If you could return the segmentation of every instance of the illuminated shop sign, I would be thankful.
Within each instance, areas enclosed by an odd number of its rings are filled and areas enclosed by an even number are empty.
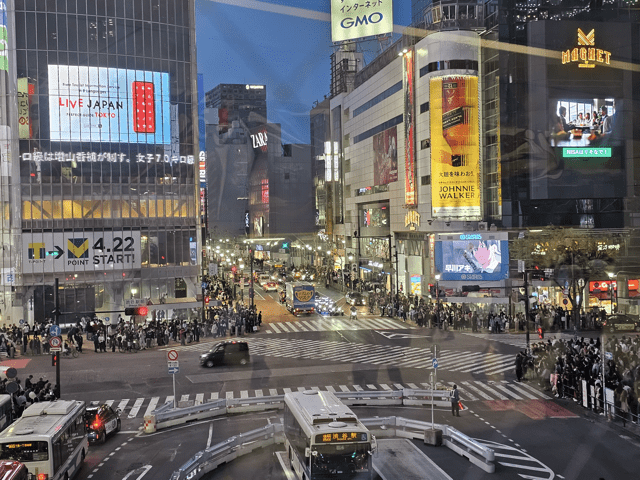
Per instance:
[[[417,198],[415,148],[415,71],[414,52],[410,50],[403,54],[403,93],[404,109],[405,163],[405,205],[417,205]]]
[[[24,274],[35,273],[57,273],[86,271],[119,270],[137,268],[141,268],[141,235],[139,231],[115,232],[88,232],[37,233],[27,235],[24,240],[22,269]]]
[[[351,39],[376,35],[389,33],[393,31],[393,4],[392,0],[372,0],[368,1],[356,0],[331,0],[331,34],[333,42],[339,42]]]
[[[18,127],[20,139],[29,139],[33,137],[32,123],[30,114],[32,102],[35,92],[35,85],[29,82],[29,78],[17,78],[17,85],[18,109]]]
[[[594,68],[597,63],[602,64],[609,65],[611,58],[611,52],[596,48],[595,43],[595,28],[586,35],[579,27],[577,31],[578,42],[578,46],[562,52],[562,63],[565,64],[575,62],[582,62],[577,64],[579,68]]]
[[[575,148],[563,147],[562,152],[564,158],[570,157],[577,158],[587,157],[590,158],[598,157],[609,158],[612,156],[612,149],[608,147],[606,148]]]
[[[104,162],[119,163],[166,163],[195,164],[195,155],[190,155],[182,156],[158,154],[137,154],[132,160],[125,153],[91,152],[35,152],[31,153],[24,153],[19,156],[21,160],[25,161],[46,162],[61,162],[84,163]]]
[[[246,85],[246,89],[249,90],[262,90],[264,89],[264,85]]]
[[[414,210],[411,210],[405,214],[405,227],[409,227],[410,230],[416,230],[416,228],[420,226],[420,220],[421,216],[420,213]]]
[[[265,127],[259,131],[250,135],[252,141],[252,145],[255,150],[259,148],[263,152],[267,152],[268,146],[268,142],[267,131]]]
[[[54,141],[72,141],[126,143],[171,144],[170,120],[171,118],[169,77],[168,73],[124,69],[75,66],[49,65],[49,105],[50,139]]]
[[[447,76],[430,79],[431,174],[432,214],[433,218],[481,218],[481,184],[479,146],[478,78],[474,76]]]

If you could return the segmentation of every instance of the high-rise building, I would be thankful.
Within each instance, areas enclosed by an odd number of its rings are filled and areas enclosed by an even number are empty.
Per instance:
[[[36,9],[32,1],[14,0],[15,9],[7,10],[4,0],[0,4],[8,34],[1,71],[2,166],[0,188],[3,210],[0,223],[2,234],[2,321],[16,322],[20,319],[42,321],[51,315],[54,278],[61,282],[60,309],[70,321],[88,312],[117,311],[128,305],[153,302],[153,312],[163,298],[162,314],[172,314],[172,298],[194,298],[199,291],[199,214],[197,202],[198,170],[198,121],[195,40],[194,0],[165,0],[157,3],[140,0],[41,1]],[[118,314],[103,314],[115,320]]]
[[[214,108],[218,110],[219,125],[224,130],[230,127],[232,121],[239,120],[248,128],[252,128],[266,123],[267,119],[266,86],[264,85],[240,84],[219,84],[211,90],[206,93],[205,99],[207,108]]]

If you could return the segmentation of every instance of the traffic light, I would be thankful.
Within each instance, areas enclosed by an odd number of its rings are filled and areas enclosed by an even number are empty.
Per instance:
[[[209,296],[205,296],[204,298],[206,306],[207,305],[210,303],[210,298]]]
[[[544,334],[543,329],[542,327],[538,327],[537,330],[538,334],[540,339],[542,339],[544,338]]]
[[[125,315],[130,316],[136,315],[139,316],[147,316],[148,312],[148,308],[145,306],[139,306],[141,307],[129,308],[125,308]]]
[[[57,364],[59,360],[59,352],[55,352],[53,353],[52,354],[52,366],[57,366]]]

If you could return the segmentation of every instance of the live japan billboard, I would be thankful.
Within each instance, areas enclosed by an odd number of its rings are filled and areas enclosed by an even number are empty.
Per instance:
[[[118,232],[113,230],[105,232],[81,232],[37,233],[23,235],[23,255],[22,270],[23,274],[44,273],[66,273],[96,271],[111,271],[136,269],[141,267],[141,235],[139,231]]]

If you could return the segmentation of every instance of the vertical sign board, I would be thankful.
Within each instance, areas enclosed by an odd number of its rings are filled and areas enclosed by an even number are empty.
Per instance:
[[[0,70],[8,71],[8,42],[7,19],[7,11],[6,0],[0,0]]]
[[[405,204],[413,206],[417,205],[416,171],[415,153],[415,92],[414,51],[410,48],[403,56],[403,87],[404,109],[405,159]]]
[[[374,0],[370,1],[354,0],[331,0],[331,34],[333,43],[352,39],[389,33],[393,31],[393,0]]]
[[[481,219],[481,178],[479,148],[478,83],[477,76],[444,76],[430,79],[431,176],[432,194],[432,217],[437,218],[448,218]]]

